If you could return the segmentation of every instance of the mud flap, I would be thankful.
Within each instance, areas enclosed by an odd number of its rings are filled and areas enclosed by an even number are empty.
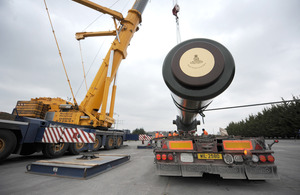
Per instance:
[[[259,166],[253,167],[249,166],[245,166],[245,171],[247,176],[249,180],[266,180],[275,179],[279,179],[279,177],[277,173],[277,167],[273,165],[269,165],[271,166]]]

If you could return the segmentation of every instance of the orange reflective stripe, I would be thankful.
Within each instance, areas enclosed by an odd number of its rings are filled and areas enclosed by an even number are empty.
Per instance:
[[[180,150],[193,150],[193,144],[191,140],[187,141],[169,141],[169,149]]]
[[[249,140],[223,140],[223,146],[224,150],[246,150],[244,149],[252,150],[253,148],[252,142]]]

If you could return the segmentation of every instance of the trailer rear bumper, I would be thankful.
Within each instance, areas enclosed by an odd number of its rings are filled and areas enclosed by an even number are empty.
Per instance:
[[[225,179],[242,179],[257,180],[274,179],[278,179],[277,171],[277,167],[274,165],[269,165],[252,167],[247,165],[236,165],[230,166],[226,165],[206,164],[184,164],[156,163],[156,171],[157,175],[166,176],[171,176],[194,177],[202,177],[203,173],[216,174]]]

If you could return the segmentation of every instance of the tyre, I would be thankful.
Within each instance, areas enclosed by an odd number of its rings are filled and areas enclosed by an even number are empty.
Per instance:
[[[117,149],[120,148],[123,143],[123,138],[120,136],[118,136],[116,140],[115,148]]]
[[[30,155],[36,152],[36,145],[34,144],[23,144],[22,147],[20,154],[21,155]]]
[[[97,134],[95,141],[95,143],[93,145],[93,149],[91,150],[96,151],[100,150],[98,149],[101,148],[102,144],[102,137],[98,135]]]
[[[115,148],[114,147],[114,140],[112,136],[107,136],[104,148],[108,150],[111,149]]]
[[[42,151],[44,156],[48,158],[56,158],[61,156],[65,153],[69,146],[69,144],[67,143],[60,143],[56,144],[52,143],[46,143]]]
[[[8,130],[0,130],[0,161],[4,160],[15,150],[17,143],[17,139],[14,133]]]
[[[83,148],[85,144],[83,143],[72,143],[69,145],[69,149],[68,149],[70,153],[74,155],[78,155],[82,150],[82,148]]]

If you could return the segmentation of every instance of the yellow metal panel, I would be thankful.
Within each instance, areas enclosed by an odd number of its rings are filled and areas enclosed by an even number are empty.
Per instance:
[[[249,140],[223,140],[223,144],[224,150],[242,150],[246,149],[251,150],[253,149],[252,142]]]
[[[193,144],[191,140],[187,141],[169,141],[169,149],[180,150],[193,150]]]

